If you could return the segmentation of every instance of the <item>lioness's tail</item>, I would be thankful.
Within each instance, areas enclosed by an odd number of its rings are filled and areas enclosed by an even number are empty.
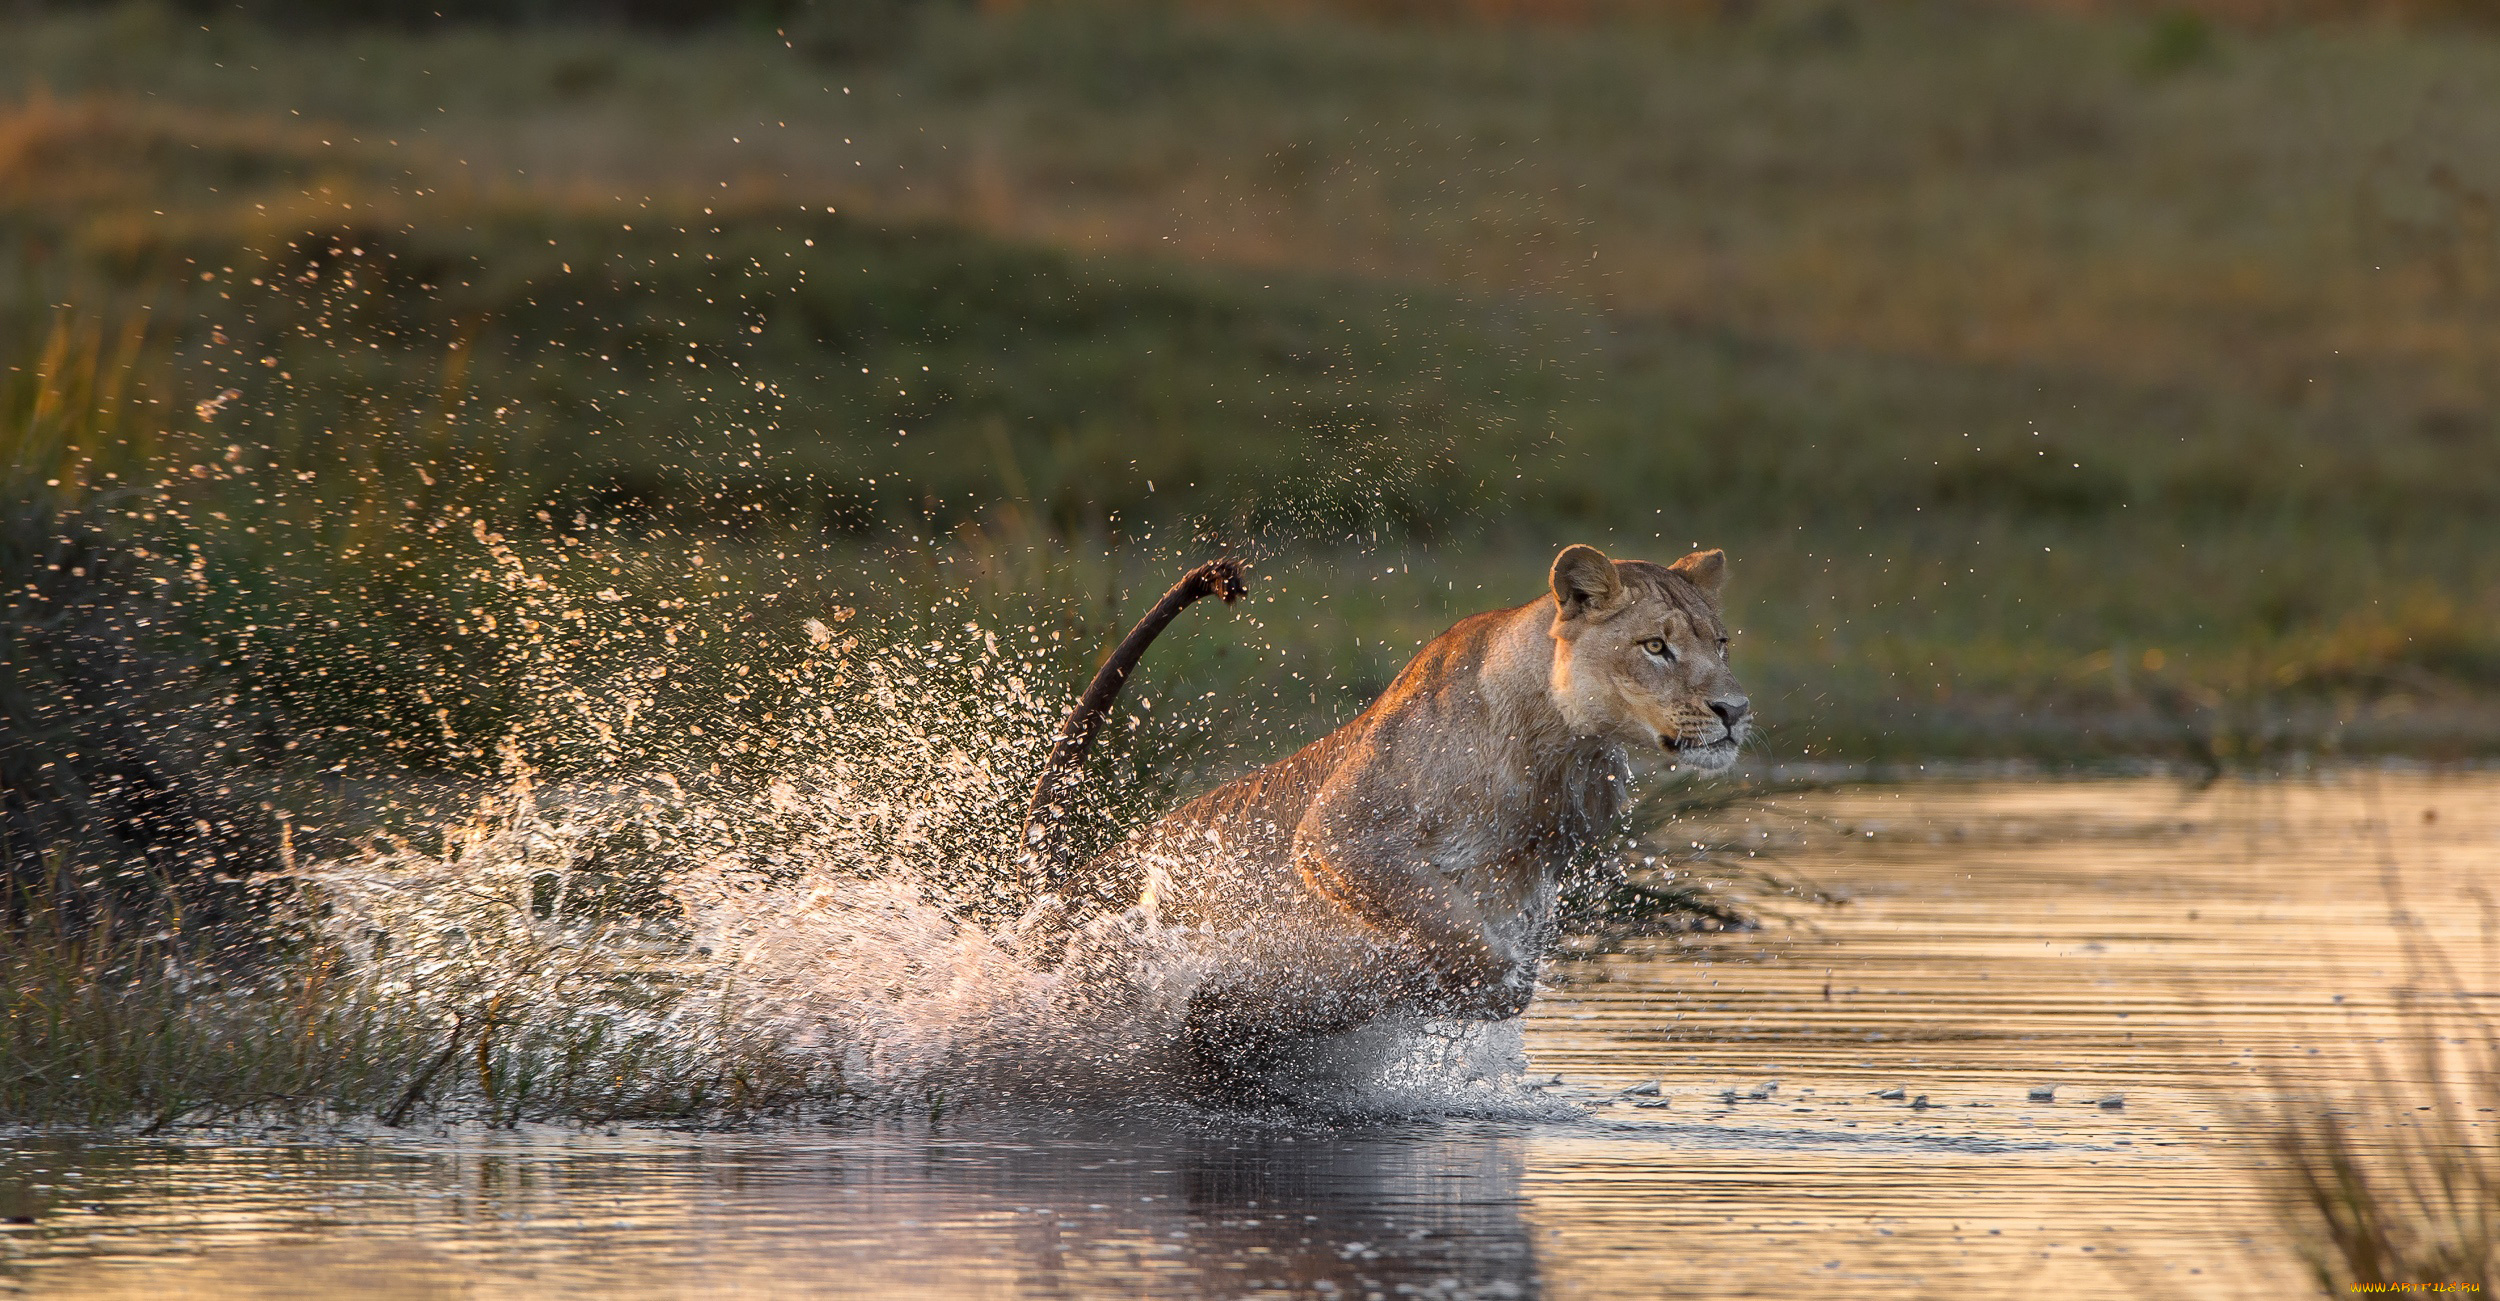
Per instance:
[[[1099,729],[1131,673],[1153,641],[1182,610],[1205,595],[1215,595],[1229,605],[1245,592],[1238,562],[1225,557],[1202,564],[1186,573],[1129,632],[1105,661],[1065,721],[1036,784],[1021,831],[1022,861],[1029,897],[1071,895],[1076,864],[1069,862],[1064,828],[1070,813],[1070,792]]]

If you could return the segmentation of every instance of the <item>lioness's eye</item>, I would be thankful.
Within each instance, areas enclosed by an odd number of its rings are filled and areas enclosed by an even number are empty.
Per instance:
[[[1666,642],[1662,639],[1653,637],[1645,640],[1640,643],[1641,648],[1652,655],[1672,661],[1673,657]]]

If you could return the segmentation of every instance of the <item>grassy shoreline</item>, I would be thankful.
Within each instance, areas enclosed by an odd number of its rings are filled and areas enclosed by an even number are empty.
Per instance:
[[[2500,496],[2480,327],[2494,292],[2472,233],[2479,109],[2418,110],[2500,51],[2474,34],[2365,24],[2222,31],[2212,60],[2148,72],[2138,18],[1886,11],[1837,44],[1796,45],[1786,7],[1743,22],[1497,33],[1080,5],[945,15],[878,61],[833,66],[739,30],[675,40],[601,27],[377,33],[174,24],[150,9],[11,21],[0,186],[14,376],[33,370],[62,303],[113,329],[143,319],[162,355],[158,437],[264,475],[317,473],[288,508],[229,501],[224,524],[289,530],[317,549],[469,507],[517,540],[617,518],[662,557],[704,548],[759,575],[812,550],[827,602],[895,606],[908,569],[966,584],[1141,588],[1216,542],[1249,550],[1304,606],[1252,649],[1351,698],[1449,617],[1531,595],[1545,554],[1574,539],[1633,554],[1728,546],[1749,662],[1789,759],[2168,756],[2233,763],[2343,754],[2491,755],[2500,744]],[[2322,133],[2302,80],[2349,86],[2358,118]],[[1211,684],[1237,697],[1276,681],[1229,675]]]
[[[1104,772],[1126,813],[1283,752],[1357,710],[1422,642],[1465,613],[1529,599],[1564,542],[1665,559],[1700,544],[1731,551],[1738,662],[1764,717],[1763,765],[2171,765],[2195,773],[2500,756],[2500,262],[2488,224],[2493,108],[2453,90],[2500,72],[2500,41],[2480,30],[2360,23],[2218,29],[2196,57],[2148,61],[2149,20],[1901,4],[1818,30],[1813,5],[1764,4],[1746,18],[1505,30],[1101,4],[935,12],[907,41],[842,63],[749,30],[283,28],[134,8],[0,19],[0,433],[6,466],[6,835],[14,887],[92,866],[113,883],[90,906],[224,908],[217,880],[426,828],[514,774],[750,784],[839,750],[788,730],[809,707],[864,708],[808,666],[828,643],[1012,675],[1021,714],[984,732],[1001,791],[1103,644],[1184,564],[1222,547],[1250,560],[1253,604],[1186,623],[1158,646]]]
[[[1107,805],[1129,819],[1351,717],[1421,643],[1462,614],[1530,598],[1564,542],[1665,559],[1700,544],[1732,552],[1739,663],[1766,724],[1753,769],[1774,781],[2157,769],[2193,777],[2500,758],[2500,255],[2493,226],[2500,42],[2488,29],[2362,22],[2183,29],[2170,17],[1765,3],[1742,17],[1520,29],[1094,3],[944,11],[863,57],[742,30],[299,28],[191,19],[151,5],[0,21],[0,849],[0,1124],[85,1133],[241,1123],[736,1123],[861,1105],[833,1059],[668,1018],[719,993],[633,966],[685,937],[595,855],[507,887],[491,954],[454,954],[432,990],[272,882],[301,855],[411,875],[515,779],[659,781],[768,824],[784,778],[848,754],[791,722],[813,708],[861,733],[882,706],[810,659],[830,645],[999,672],[1022,713],[970,737],[998,792],[1029,782],[1033,742],[1112,636],[1183,565],[1221,547],[1251,560],[1252,604],[1186,621],[1158,646],[1103,763]],[[2268,1117],[2287,1224],[2313,1242],[2319,1282],[2490,1272],[2489,1147],[2467,1152],[2461,1094],[2432,1123],[2345,1097],[2297,1096]],[[2446,1032],[2491,1076],[2491,1025],[2431,1014],[2416,1048],[2437,1068]],[[767,829],[718,842],[760,861],[779,848]],[[563,914],[572,881],[616,909]]]

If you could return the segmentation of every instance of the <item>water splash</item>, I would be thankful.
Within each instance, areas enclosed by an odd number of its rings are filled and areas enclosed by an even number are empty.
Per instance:
[[[647,422],[702,494],[709,532],[681,532],[666,514],[563,490],[503,463],[521,446],[500,423],[529,414],[470,383],[471,341],[446,339],[439,401],[306,367],[300,385],[273,343],[216,327],[207,336],[222,396],[192,413],[201,426],[127,468],[144,487],[121,514],[140,603],[110,612],[155,651],[186,641],[182,700],[206,720],[184,755],[215,799],[167,833],[199,878],[256,877],[312,932],[311,969],[331,956],[356,1005],[395,1035],[390,1065],[417,1060],[399,1116],[429,1104],[501,1119],[808,1108],[836,1096],[902,1102],[963,1093],[1189,1094],[1174,1044],[1188,1000],[1226,940],[1102,918],[1075,962],[1043,967],[1020,954],[1008,926],[1025,906],[1010,870],[1022,805],[1067,702],[1055,688],[1074,640],[1022,591],[1012,617],[997,617],[938,575],[970,542],[915,538],[882,584],[830,560],[821,536],[753,522],[728,466],[775,476],[762,440],[779,400],[755,380],[756,405],[685,424]],[[345,237],[305,245],[302,275],[270,278],[267,307],[300,293],[307,336],[332,347],[385,341],[348,308],[372,295],[390,255]],[[1474,1032],[1423,1026],[1376,1030],[1315,1054],[1296,1086],[1340,1099],[1428,1074]],[[1162,800],[1120,777],[1094,792],[1131,821]],[[263,935],[203,939],[239,967],[256,961]],[[192,851],[213,836],[268,853],[211,859]],[[847,598],[887,610],[864,620],[836,603]],[[1207,721],[1161,714],[1162,732]]]
[[[323,908],[322,925],[376,997],[430,1013],[475,1050],[500,1031],[514,1060],[486,1073],[653,1074],[638,1090],[748,1073],[775,1076],[792,1105],[836,1095],[877,1104],[946,1097],[1199,1098],[1177,1042],[1190,995],[1224,939],[1149,925],[1132,913],[1094,923],[1080,961],[1042,970],[1017,953],[1008,929],[989,930],[939,902],[931,879],[965,880],[964,863],[867,862],[847,855],[839,829],[790,853],[760,858],[734,839],[671,842],[689,826],[714,831],[732,822],[663,783],[557,807],[523,784],[450,833],[440,853],[408,848],[301,868],[294,877]],[[1522,1061],[1516,1028],[1385,1022],[1303,1054],[1280,1087],[1313,1103],[1364,1110],[1479,1109],[1512,1097]]]
[[[711,737],[653,697],[671,667],[665,655],[594,655],[595,634],[549,639],[538,631],[559,618],[580,629],[586,603],[502,541],[480,531],[521,629],[515,669],[548,708],[500,742],[500,777],[426,838],[378,838],[357,854],[298,864],[287,876],[371,997],[432,1018],[451,1058],[477,1061],[445,1094],[519,1116],[531,1086],[578,1099],[584,1080],[615,1079],[618,1089],[790,1111],[828,1103],[932,1105],[963,1097],[1199,1098],[1179,1034],[1192,991],[1230,947],[1226,937],[1161,926],[1136,913],[1097,919],[1070,960],[1044,968],[1019,951],[1012,921],[1023,908],[1010,867],[1024,796],[1062,710],[1006,638],[977,621],[879,636],[850,631],[846,610],[801,624],[802,642],[768,658],[781,691],[771,726]],[[1364,1110],[1479,1109],[1520,1099],[1517,1029],[1385,1021],[1302,1053],[1280,1088],[1312,1102]],[[593,775],[545,782],[531,756],[566,737],[606,760]],[[590,664],[609,665],[613,680],[584,684],[577,676]]]

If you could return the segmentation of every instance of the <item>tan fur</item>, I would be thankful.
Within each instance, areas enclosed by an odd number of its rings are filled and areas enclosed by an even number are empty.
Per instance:
[[[1163,921],[1231,934],[1237,975],[1212,977],[1191,1007],[1191,1031],[1208,1045],[1329,1033],[1399,1008],[1462,1018],[1506,1018],[1525,1008],[1550,928],[1557,878],[1577,845],[1603,829],[1623,806],[1633,749],[1711,772],[1726,768],[1750,728],[1744,696],[1727,663],[1718,592],[1725,564],[1719,551],[1696,552],[1670,566],[1611,561],[1590,547],[1570,547],[1557,557],[1548,594],[1516,608],[1470,616],[1430,643],[1359,717],[1288,758],[1206,793],[1132,837],[1098,865],[1098,877]],[[1672,647],[1672,663],[1642,648],[1653,637]]]

